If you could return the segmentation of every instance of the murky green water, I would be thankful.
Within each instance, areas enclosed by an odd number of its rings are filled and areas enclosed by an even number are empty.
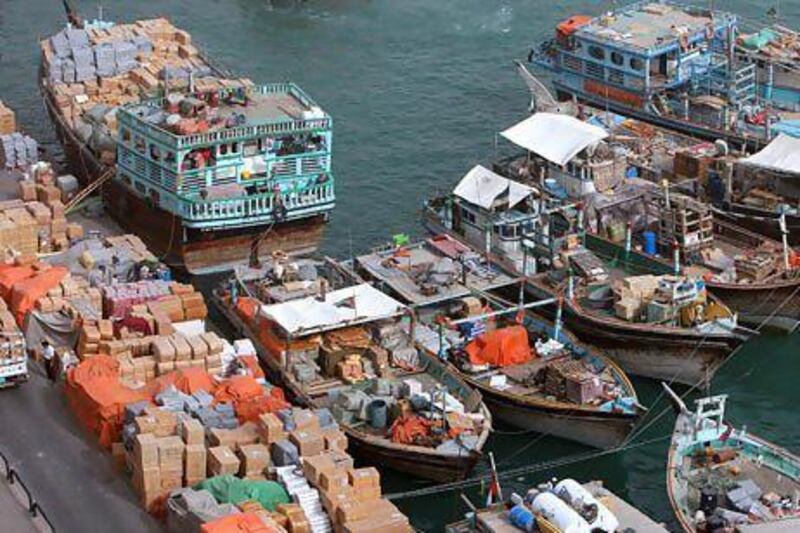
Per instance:
[[[107,0],[102,3],[106,17],[122,19],[166,15],[191,32],[213,56],[258,81],[295,80],[335,118],[334,156],[339,203],[326,238],[325,251],[336,256],[362,250],[398,232],[420,234],[416,213],[426,195],[451,186],[469,167],[492,157],[494,133],[525,116],[528,98],[524,87],[513,71],[511,59],[524,57],[531,42],[548,32],[558,19],[579,12],[596,13],[613,2],[506,0],[313,0],[293,8],[288,0],[271,9],[268,0],[165,0],[159,1]],[[712,391],[732,394],[729,413],[734,422],[800,453],[797,378],[800,374],[800,336],[766,337],[755,340],[733,359],[715,382]],[[38,39],[59,29],[63,22],[60,0],[0,0],[0,97],[17,109],[20,123],[58,155],[35,85]],[[666,441],[622,453],[539,472],[517,482],[522,486],[554,475],[604,479],[610,487],[658,520],[672,522],[664,488]],[[498,435],[489,443],[502,470],[587,452],[585,448],[545,437]],[[419,528],[435,531],[464,512],[457,493],[398,501]],[[750,16],[763,16],[770,2],[736,0],[716,3]],[[673,417],[666,413],[637,442],[669,434]],[[425,486],[422,482],[387,474],[387,489],[400,491]],[[786,25],[800,27],[800,2],[781,2]],[[660,393],[656,383],[636,379],[642,401],[648,406]],[[98,2],[79,2],[84,12],[93,13]],[[666,407],[663,400],[652,409],[657,413]]]

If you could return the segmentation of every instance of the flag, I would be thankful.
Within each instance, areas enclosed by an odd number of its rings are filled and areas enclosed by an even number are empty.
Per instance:
[[[487,497],[487,507],[497,502],[499,502],[503,499],[501,486],[500,485],[495,463],[493,453],[489,451],[489,456],[491,468],[491,476],[489,490]]]

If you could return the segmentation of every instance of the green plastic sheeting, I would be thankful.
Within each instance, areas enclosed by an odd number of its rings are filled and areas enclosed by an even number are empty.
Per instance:
[[[195,489],[204,489],[210,492],[219,503],[228,503],[237,504],[249,500],[256,500],[267,510],[274,511],[279,504],[291,502],[288,495],[281,484],[271,481],[263,481],[243,480],[231,475],[225,475],[209,478],[198,484]]]
[[[753,50],[760,50],[778,37],[778,35],[773,31],[769,29],[763,29],[756,34],[751,35],[745,38],[742,43],[744,47]]]

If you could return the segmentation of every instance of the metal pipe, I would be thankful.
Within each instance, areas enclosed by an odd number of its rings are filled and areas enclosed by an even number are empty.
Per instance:
[[[556,298],[550,298],[504,309],[470,317],[449,322],[450,324],[456,326],[465,323],[481,320],[525,310],[542,307],[556,303]]]
[[[574,300],[574,279],[571,267],[569,270],[567,286],[567,296],[569,300]]]

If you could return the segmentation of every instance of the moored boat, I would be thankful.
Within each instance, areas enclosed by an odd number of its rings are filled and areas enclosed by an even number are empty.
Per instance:
[[[479,393],[434,357],[416,348],[412,342],[414,323],[403,318],[409,316],[406,306],[366,284],[343,284],[342,288],[330,290],[327,282],[335,277],[317,278],[313,263],[301,263],[302,274],[298,274],[297,263],[280,262],[277,271],[270,269],[239,273],[236,281],[222,286],[215,291],[213,302],[234,327],[252,340],[271,377],[285,389],[296,402],[315,407],[328,407],[348,436],[353,452],[367,462],[384,466],[416,476],[439,481],[464,479],[482,457],[482,450],[491,428],[491,416]],[[252,296],[237,296],[242,289]]]
[[[600,448],[610,448],[620,445],[629,434],[642,413],[634,388],[622,369],[601,352],[588,348],[566,329],[530,312],[541,305],[557,306],[555,301],[515,305],[487,292],[507,289],[519,282],[452,237],[439,234],[422,242],[378,250],[356,257],[351,265],[342,265],[414,308],[419,321],[415,328],[416,341],[433,356],[449,361],[451,368],[480,392],[495,418],[516,427]],[[436,277],[420,273],[435,272]]]
[[[256,261],[277,249],[298,254],[314,251],[322,236],[324,225],[335,201],[331,161],[332,121],[311,99],[294,83],[256,85],[246,78],[235,78],[200,51],[188,33],[175,27],[165,19],[140,20],[130,24],[115,24],[104,20],[83,21],[73,11],[68,28],[41,42],[40,90],[71,170],[88,190],[100,189],[107,210],[123,228],[140,236],[152,251],[172,265],[197,275],[228,269],[238,264]]]
[[[758,60],[747,54],[737,40],[741,18],[734,13],[668,2],[641,2],[609,11],[597,17],[574,15],[557,25],[554,36],[536,45],[527,60],[549,74],[559,99],[580,101],[695,136],[712,140],[723,139],[736,145],[762,146],[783,130],[793,131],[797,126],[792,113],[797,104],[797,90],[785,100],[785,91],[773,91],[774,76],[766,78],[766,90],[759,91],[759,82],[765,82]],[[538,82],[531,87],[535,94],[542,85]],[[733,54],[738,45],[741,55]]]
[[[593,214],[587,217],[588,226],[595,228],[586,238],[586,247],[609,260],[622,263],[635,262],[639,265],[652,265],[654,273],[668,273],[677,267],[663,259],[675,254],[681,271],[702,279],[707,289],[737,313],[741,322],[760,327],[766,326],[786,332],[793,332],[800,323],[800,263],[795,252],[783,244],[735,225],[722,219],[708,207],[683,195],[655,193],[651,191],[625,201],[615,200],[605,209],[602,200],[588,203]],[[623,242],[613,242],[609,237],[609,227],[626,227]],[[633,218],[634,224],[628,223],[631,202],[643,206],[642,214]],[[649,243],[642,243],[642,236],[648,237]],[[656,261],[641,261],[643,256]]]
[[[785,449],[751,434],[744,428],[736,428],[725,419],[726,395],[698,399],[695,413],[690,411],[679,396],[665,386],[678,413],[670,447],[667,465],[667,490],[671,506],[683,531],[687,533],[723,530],[741,533],[768,531],[793,531],[800,528],[800,506],[797,499],[800,492],[800,459]]]
[[[705,299],[705,287],[694,280],[679,278],[649,279],[652,297],[663,280],[664,285],[664,301],[657,315],[648,320],[627,312],[618,317],[611,284],[637,274],[646,274],[660,266],[656,261],[633,272],[614,262],[605,263],[588,249],[582,241],[580,233],[555,227],[581,218],[580,211],[571,206],[547,207],[546,200],[531,198],[527,204],[519,200],[513,204],[505,199],[501,188],[486,188],[487,184],[510,181],[484,168],[477,179],[472,171],[464,178],[452,194],[428,201],[423,213],[424,224],[433,233],[445,233],[469,246],[485,250],[493,262],[515,274],[527,277],[526,292],[535,300],[564,297],[564,325],[585,343],[608,354],[628,373],[692,385],[709,380],[730,353],[747,339],[749,334],[738,329],[736,318],[722,302],[712,297],[707,301],[696,301],[692,298]],[[508,215],[526,208],[532,222],[525,226]],[[693,287],[687,300],[675,299],[673,289],[682,286]],[[523,190],[529,198],[533,195],[533,187],[517,184],[513,190]],[[555,314],[551,309],[543,308],[539,311],[552,319]],[[690,312],[687,308],[701,305],[703,313]],[[473,184],[474,193],[466,193],[465,182]],[[504,229],[511,225],[508,239],[502,239]],[[577,277],[568,275],[568,267],[581,274]]]
[[[519,531],[590,532],[613,533],[625,531],[655,533],[666,532],[667,528],[648,517],[641,511],[612,492],[599,481],[581,483],[567,477],[561,480],[554,479],[529,489],[524,496],[513,492],[507,502],[492,504],[477,509],[469,502],[471,510],[464,520],[447,525],[445,529],[446,533],[510,533]]]

